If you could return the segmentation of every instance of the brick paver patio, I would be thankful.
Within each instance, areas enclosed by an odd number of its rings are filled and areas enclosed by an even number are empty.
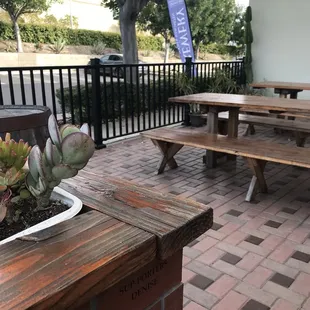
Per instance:
[[[214,225],[212,229],[184,248],[183,266],[184,298],[184,310],[235,310],[239,309],[250,310],[310,310],[310,170],[275,164],[268,164],[266,168],[266,176],[270,194],[258,194],[254,202],[248,203],[244,201],[246,191],[251,178],[251,173],[242,158],[221,164],[217,169],[207,170],[202,161],[203,150],[189,148],[185,148],[175,157],[180,166],[175,170],[168,170],[160,176],[154,174],[159,156],[159,152],[152,143],[139,137],[109,145],[107,149],[97,151],[87,169],[120,177],[154,189],[160,193],[170,193],[179,197],[190,197],[214,209]],[[288,140],[289,135],[275,135],[273,131],[260,128],[255,137],[278,140],[284,143],[295,143]]]

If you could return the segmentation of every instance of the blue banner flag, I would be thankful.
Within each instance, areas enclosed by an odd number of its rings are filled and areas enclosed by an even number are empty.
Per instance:
[[[194,56],[194,51],[192,42],[192,38],[189,21],[187,9],[186,5],[185,0],[167,0],[170,17],[173,30],[179,52],[182,62],[185,62],[185,58],[191,57],[193,62],[195,61]]]

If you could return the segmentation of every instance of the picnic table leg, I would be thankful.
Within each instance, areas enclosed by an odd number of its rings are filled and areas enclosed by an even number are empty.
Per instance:
[[[291,91],[290,95],[290,99],[297,99],[298,95],[298,91],[296,90],[292,90],[294,91]]]
[[[297,99],[298,95],[298,91],[296,90],[292,90],[294,91],[291,91],[290,95],[290,99]],[[288,116],[288,120],[295,120],[295,117],[292,116]]]
[[[229,110],[228,129],[228,134],[227,132],[228,137],[230,137],[234,138],[238,137],[238,133],[239,115],[239,109],[231,109]],[[227,155],[227,158],[230,160],[236,160],[236,156],[234,155]]]
[[[160,150],[162,154],[162,156],[158,164],[157,170],[157,174],[162,174],[167,164],[172,169],[174,169],[178,167],[177,163],[174,158],[174,156],[183,146],[184,145],[161,141],[152,139],[153,144],[157,146]]]
[[[304,147],[306,141],[307,135],[307,133],[299,132],[295,132],[295,136],[296,144],[298,147]]]
[[[218,132],[218,111],[216,108],[210,107],[208,114],[207,131],[208,133],[213,134],[217,134]],[[206,163],[208,168],[215,168],[217,164],[217,156],[216,152],[207,150],[206,153]]]
[[[266,182],[264,175],[264,169],[266,165],[266,161],[251,158],[247,158],[248,164],[254,175],[253,175],[245,200],[249,202],[253,199],[258,189],[259,189],[261,193],[267,193],[268,191],[267,185]]]

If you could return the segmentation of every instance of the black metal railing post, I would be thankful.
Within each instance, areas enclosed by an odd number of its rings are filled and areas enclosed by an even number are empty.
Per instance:
[[[192,64],[192,59],[191,57],[187,57],[185,63],[185,73],[190,80],[192,77],[192,68],[193,62]],[[183,125],[188,126],[192,125],[191,124],[190,119],[190,106],[189,104],[185,104],[184,109],[184,120]]]
[[[100,60],[98,59],[91,59],[91,65],[92,87],[92,121],[94,128],[94,140],[96,147],[96,149],[101,149],[107,146],[102,143],[103,142],[102,129],[102,121],[101,106],[100,83]]]

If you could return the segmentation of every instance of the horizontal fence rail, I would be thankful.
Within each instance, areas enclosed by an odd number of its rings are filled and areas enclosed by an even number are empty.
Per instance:
[[[169,97],[182,95],[185,87],[184,76],[189,80],[194,92],[201,92],[208,91],[208,87],[218,72],[223,72],[238,85],[244,84],[244,66],[243,61],[222,62],[201,62],[193,63],[189,60],[185,63],[165,63],[121,65],[101,65],[99,59],[93,59],[90,65],[84,66],[60,66],[0,68],[0,105],[41,105],[49,107],[60,124],[70,123],[80,125],[86,122],[92,127],[92,135],[98,148],[103,145],[104,141],[132,134],[159,127],[181,123],[186,119],[188,108],[167,102]]]

